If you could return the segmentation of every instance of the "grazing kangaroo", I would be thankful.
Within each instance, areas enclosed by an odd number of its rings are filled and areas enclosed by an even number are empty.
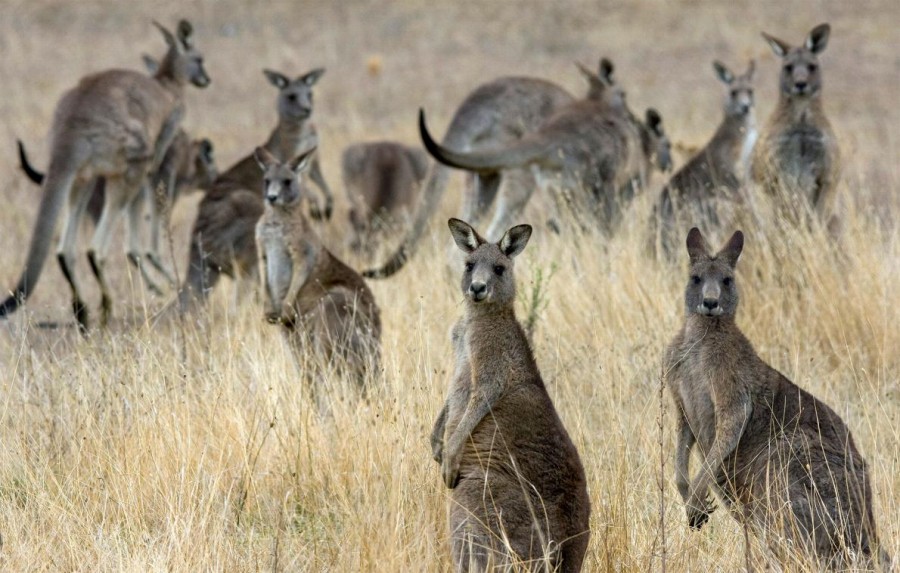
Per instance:
[[[466,301],[466,313],[452,330],[456,365],[448,397],[432,432],[432,451],[440,464],[444,484],[452,490],[449,514],[453,559],[456,571],[485,571],[517,561],[527,561],[531,568],[564,572],[579,572],[588,546],[590,505],[582,462],[549,397],[525,335],[514,313],[515,289],[513,261],[524,249],[533,230],[527,224],[511,227],[497,244],[487,242],[469,224],[457,219],[448,220],[453,239],[467,257],[461,285]]]
[[[427,174],[428,156],[423,150],[388,141],[351,144],[342,153],[342,177],[351,206],[349,220],[354,234],[351,240],[351,249],[372,256],[379,242],[389,231],[397,229],[412,212],[420,194],[421,184]]]
[[[260,191],[263,181],[256,159],[251,153],[219,176],[201,202],[192,232],[187,276],[179,294],[179,306],[183,312],[195,303],[204,301],[223,274],[230,277],[254,276],[257,266],[254,230],[264,210],[264,200]],[[303,152],[318,146],[318,134],[311,120],[313,97],[312,88],[324,73],[325,69],[317,68],[291,81],[285,74],[264,69],[265,76],[279,91],[277,99],[278,123],[263,147],[281,161],[288,161]],[[312,156],[308,175],[323,193],[325,205],[323,210],[315,198],[309,197],[311,216],[316,219],[330,218],[333,202],[333,196],[322,175],[318,159]]]
[[[793,47],[767,34],[762,34],[776,55],[782,59],[779,101],[754,150],[751,166],[751,178],[768,193],[774,196],[794,217],[811,209],[826,223],[832,208],[835,191],[840,175],[840,154],[837,141],[822,106],[822,75],[818,57],[826,48],[830,32],[829,24],[821,24],[811,30],[803,46]]]
[[[664,366],[667,380],[677,408],[676,485],[686,507],[689,526],[699,530],[714,510],[707,495],[712,487],[739,522],[749,518],[749,525],[767,538],[772,548],[782,559],[818,558],[820,566],[848,565],[854,554],[870,559],[877,554],[884,565],[889,564],[887,554],[879,549],[872,510],[871,487],[866,466],[845,423],[833,410],[764,362],[734,322],[739,298],[734,273],[743,245],[743,234],[737,230],[722,250],[714,255],[697,227],[688,233],[687,244],[691,267],[685,294],[685,321],[680,331],[667,349]],[[696,443],[704,459],[694,478],[689,480],[689,456]]]
[[[58,261],[72,291],[74,313],[82,333],[89,327],[88,312],[73,274],[79,222],[93,192],[93,179],[103,176],[106,180],[106,200],[88,252],[88,259],[101,291],[101,324],[106,324],[111,314],[111,297],[104,270],[112,232],[121,213],[127,209],[129,228],[128,252],[130,257],[141,257],[137,231],[142,207],[141,190],[147,176],[158,169],[177,131],[184,113],[183,91],[187,82],[203,88],[211,83],[204,69],[202,56],[193,46],[191,25],[182,19],[175,35],[156,23],[170,48],[154,77],[127,70],[111,70],[84,77],[77,86],[65,94],[57,105],[50,135],[50,160],[41,203],[24,271],[11,296],[0,305],[0,317],[14,312],[31,294],[43,269],[56,221],[64,203],[68,204],[68,213],[58,247]]]
[[[265,211],[256,227],[256,241],[266,320],[283,326],[294,349],[300,354],[311,351],[325,362],[335,363],[362,383],[367,371],[377,369],[379,364],[380,314],[373,295],[359,274],[335,257],[322,243],[303,213],[302,199],[309,193],[298,177],[311,166],[315,147],[286,163],[280,161],[263,147],[258,147],[254,155],[264,173]]]
[[[662,190],[650,226],[657,226],[659,235],[657,239],[664,253],[672,255],[686,222],[717,228],[721,223],[718,207],[720,201],[739,201],[738,193],[744,178],[745,166],[757,136],[754,108],[754,90],[753,83],[755,62],[751,60],[745,73],[737,76],[719,61],[712,62],[718,78],[727,86],[723,118],[711,140],[687,163],[677,171]]]

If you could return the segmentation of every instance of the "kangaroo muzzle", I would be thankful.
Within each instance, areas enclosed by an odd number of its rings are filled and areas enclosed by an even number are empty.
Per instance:
[[[702,300],[697,309],[699,314],[717,316],[722,314],[723,310],[719,304],[719,300],[721,295],[721,289],[717,283],[709,281],[703,285],[702,292]]]

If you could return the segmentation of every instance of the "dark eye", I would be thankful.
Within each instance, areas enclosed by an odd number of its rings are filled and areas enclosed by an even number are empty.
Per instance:
[[[815,64],[810,64],[808,67],[809,72],[815,72],[817,69],[817,65]]]
[[[731,90],[731,96],[732,98],[736,98],[738,95],[738,91],[736,90]]]
[[[499,265],[495,265],[493,269],[495,274],[498,276],[502,276],[506,269],[504,266]]]
[[[791,64],[787,64],[784,68],[787,73],[792,73],[793,69],[793,65]]]
[[[264,183],[265,187],[269,187],[271,183],[271,180],[268,178],[264,178]]]
[[[468,263],[465,263],[465,268],[466,272],[471,272],[474,268],[474,264],[470,262],[466,262]]]
[[[284,178],[282,182],[284,186],[288,187],[291,185],[292,181],[292,180],[288,178]]]
[[[292,93],[287,96],[288,101],[293,102],[297,100],[297,98],[296,94]]]
[[[727,287],[728,286],[729,286],[733,283],[733,279],[730,277],[725,277],[723,280],[723,285]]]
[[[691,280],[695,285],[699,285],[702,281],[701,277],[697,275],[693,275],[691,278]]]

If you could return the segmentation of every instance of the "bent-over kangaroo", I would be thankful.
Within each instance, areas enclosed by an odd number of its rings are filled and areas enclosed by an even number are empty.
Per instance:
[[[734,322],[739,298],[734,270],[743,247],[743,234],[737,230],[722,250],[714,255],[696,226],[688,234],[687,247],[690,258],[690,272],[684,298],[685,318],[683,326],[666,351],[663,369],[677,408],[676,485],[686,507],[689,526],[699,530],[713,512],[708,493],[713,489],[739,522],[744,522],[768,540],[771,547],[782,559],[817,558],[819,567],[849,566],[856,555],[868,560],[878,555],[884,565],[891,561],[879,547],[872,509],[872,492],[866,464],[856,447],[849,428],[833,410],[764,362]],[[693,479],[689,477],[690,451],[697,444],[703,460]]]
[[[441,468],[443,482],[452,490],[449,514],[453,561],[457,571],[485,571],[515,562],[533,569],[566,572],[580,572],[589,539],[590,504],[582,462],[549,397],[524,332],[516,318],[513,261],[524,249],[533,230],[527,224],[510,228],[497,243],[488,243],[468,223],[451,218],[449,224],[455,242],[466,255],[461,287],[466,300],[466,312],[453,329],[455,371],[446,402],[439,415],[432,433],[432,451]]]

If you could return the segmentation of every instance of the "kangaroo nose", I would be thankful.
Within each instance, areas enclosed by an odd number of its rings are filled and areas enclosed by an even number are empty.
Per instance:
[[[796,88],[800,91],[801,91],[805,90],[807,86],[807,82],[804,81],[800,81],[795,83]]]
[[[271,204],[273,204],[277,201],[278,195],[272,194],[266,196],[266,200]]]
[[[718,301],[715,299],[708,298],[704,298],[703,301],[703,306],[709,310],[712,310],[718,307]]]
[[[472,282],[469,288],[470,292],[476,299],[480,299],[486,292],[486,284],[482,283],[478,283]]]

